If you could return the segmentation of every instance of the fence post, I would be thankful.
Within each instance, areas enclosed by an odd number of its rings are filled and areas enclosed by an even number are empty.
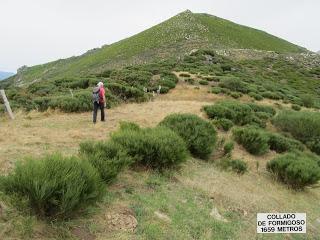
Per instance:
[[[5,94],[5,91],[4,90],[0,90],[0,94],[2,97],[7,111],[9,115],[12,120],[14,119],[14,115],[13,114],[8,100]]]

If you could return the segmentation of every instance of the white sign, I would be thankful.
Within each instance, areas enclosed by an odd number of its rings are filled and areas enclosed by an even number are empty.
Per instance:
[[[257,216],[257,233],[306,233],[306,213],[258,213]]]

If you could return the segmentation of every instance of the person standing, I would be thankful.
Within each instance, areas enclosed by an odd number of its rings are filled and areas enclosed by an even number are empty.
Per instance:
[[[101,111],[101,121],[104,122],[105,120],[105,114],[104,109],[106,106],[105,91],[103,82],[99,82],[95,88],[93,90],[93,122],[95,125],[97,118],[97,113],[99,108]]]

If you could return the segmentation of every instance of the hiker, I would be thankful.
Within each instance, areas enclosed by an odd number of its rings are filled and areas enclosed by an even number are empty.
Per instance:
[[[106,107],[105,92],[104,86],[103,82],[99,82],[95,88],[93,90],[93,102],[94,106],[93,111],[93,122],[95,125],[97,118],[97,114],[99,107],[101,111],[101,121],[104,122],[105,120],[105,115],[104,108]]]

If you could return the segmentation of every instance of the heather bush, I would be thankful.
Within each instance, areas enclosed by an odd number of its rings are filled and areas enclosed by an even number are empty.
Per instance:
[[[291,108],[296,111],[300,111],[301,109],[301,107],[300,106],[296,104],[292,104]]]
[[[271,134],[269,134],[269,138],[268,143],[270,147],[270,149],[280,153],[288,151],[298,150],[303,151],[304,149],[304,147],[302,143],[298,141],[291,138],[286,137],[279,134],[273,133]]]
[[[218,119],[214,119],[213,122],[215,126],[219,129],[221,129],[225,131],[229,131],[233,126],[234,125],[232,121],[228,119],[222,118]]]
[[[208,85],[210,83],[206,80],[200,80],[199,83],[201,85]]]
[[[204,159],[208,158],[212,152],[214,148],[216,141],[216,131],[211,123],[195,115],[189,114],[173,114],[166,117],[160,124],[162,126],[168,127],[184,139],[188,148],[192,155]]]
[[[263,92],[261,93],[262,97],[270,99],[277,100],[281,99],[281,98],[278,93],[274,92],[266,91],[267,92]]]
[[[248,171],[248,167],[247,163],[242,160],[238,159],[232,159],[228,157],[221,159],[218,164],[221,168],[228,171],[229,170],[230,170],[240,175],[242,175],[246,172]]]
[[[248,95],[258,101],[262,100],[263,98],[264,97],[259,94],[253,92],[249,92],[249,94]]]
[[[247,84],[240,80],[236,78],[227,78],[225,79],[219,83],[219,87],[226,88],[234,92],[248,93],[248,88]]]
[[[231,153],[234,148],[234,142],[232,141],[228,141],[230,142],[225,143],[224,148],[224,154],[226,155]]]
[[[271,107],[259,105],[251,103],[241,103],[234,101],[220,101],[213,105],[208,105],[203,108],[207,114],[209,118],[214,119],[226,119],[231,120],[234,124],[242,126],[248,124],[255,125],[264,128],[266,125],[266,121],[272,117],[275,113],[275,110]]]
[[[303,94],[305,95],[301,95],[300,97],[302,105],[303,106],[309,108],[315,107],[314,106],[315,100],[313,96],[309,94]]]
[[[266,113],[270,115],[270,117],[276,114],[276,113],[275,109],[270,106],[262,105],[252,103],[248,103],[245,105],[248,105],[253,111],[257,113],[257,112],[261,112]]]
[[[212,93],[217,94],[221,93],[221,88],[219,87],[213,87],[211,90]]]
[[[261,155],[265,153],[269,150],[269,146],[268,144],[269,138],[267,134],[262,130],[254,127],[248,126],[250,127],[241,128],[237,128],[233,129],[233,135],[235,140],[240,144],[250,153],[256,155]]]
[[[232,170],[238,174],[242,175],[243,174],[248,171],[248,168],[247,163],[242,160],[238,159],[234,159],[236,160],[231,160],[230,162],[230,166]]]
[[[276,115],[273,119],[273,124],[279,129],[283,131],[288,132],[296,139],[306,144],[310,149],[320,155],[320,149],[316,146],[319,146],[320,138],[320,113],[316,112],[298,111],[300,112],[294,111],[283,111]]]
[[[93,167],[97,169],[102,179],[107,183],[109,183],[113,181],[121,170],[132,163],[132,160],[122,146],[111,141],[103,142],[98,142],[88,141],[80,144],[80,155],[83,159],[87,160],[91,163]]]
[[[97,171],[86,161],[82,161],[75,157],[66,158],[58,154],[54,154],[41,159],[34,159],[30,158],[23,162],[18,162],[13,171],[7,176],[2,178],[2,183],[1,185],[5,193],[16,195],[27,200],[30,206],[38,215],[53,218],[64,218],[72,216],[76,211],[96,202],[104,195],[104,186]]]
[[[237,99],[241,97],[241,94],[237,92],[232,92],[231,91],[230,96],[236,99]]]
[[[297,152],[292,153],[288,153],[284,155],[277,157],[269,162],[268,162],[267,166],[267,170],[276,176],[278,180],[283,182],[291,187],[295,189],[302,189],[308,186],[316,184],[320,179],[320,174],[319,159],[314,158],[313,156]]]
[[[177,167],[186,160],[187,155],[187,151],[185,143],[181,137],[171,130],[167,128],[163,127],[155,127],[157,128],[135,129],[125,128],[116,132],[111,135],[111,141],[122,146],[129,156],[131,156],[136,163],[155,169],[163,170],[162,169]]]

